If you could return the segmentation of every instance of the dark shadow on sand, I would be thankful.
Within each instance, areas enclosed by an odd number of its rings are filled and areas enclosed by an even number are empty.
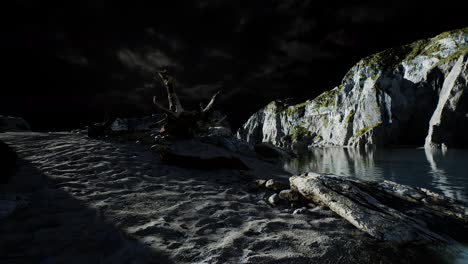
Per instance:
[[[8,185],[0,185],[0,193],[14,193],[26,196],[29,203],[26,207],[16,209],[10,216],[0,221],[0,263],[14,264],[19,263],[172,263],[166,255],[130,237],[121,230],[105,219],[100,211],[88,207],[82,202],[63,190],[56,189],[47,177],[26,160],[19,159],[17,174]]]

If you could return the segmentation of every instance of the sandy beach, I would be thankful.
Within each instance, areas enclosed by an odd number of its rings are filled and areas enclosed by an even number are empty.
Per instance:
[[[232,170],[192,170],[166,165],[145,145],[106,139],[101,140],[89,139],[84,135],[68,133],[27,133],[0,133],[0,139],[13,146],[20,158],[17,174],[11,184],[0,186],[1,204],[13,203],[16,207],[10,215],[0,221],[0,263],[284,263],[403,263],[411,261],[411,252],[382,243],[361,232],[329,210],[309,203],[303,214],[292,214],[295,209],[286,204],[273,207],[266,201],[269,195],[268,191],[255,189],[240,171]],[[253,170],[249,173],[255,178],[286,178],[290,176],[276,164],[260,161],[251,157],[241,157]]]

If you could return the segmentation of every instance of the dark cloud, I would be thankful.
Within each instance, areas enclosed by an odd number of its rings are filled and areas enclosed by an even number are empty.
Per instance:
[[[162,67],[170,67],[177,76],[181,95],[188,105],[197,105],[200,99],[209,98],[215,90],[222,90],[219,107],[227,112],[235,128],[253,112],[269,101],[279,97],[295,97],[298,101],[312,97],[339,83],[342,76],[357,60],[374,52],[425,37],[429,37],[446,30],[466,26],[466,15],[460,5],[446,2],[435,5],[421,5],[414,1],[342,1],[330,0],[320,5],[315,1],[307,0],[273,1],[269,0],[247,1],[212,0],[196,1],[116,1],[92,0],[85,1],[23,0],[7,2],[2,8],[11,15],[2,39],[6,56],[2,62],[8,66],[3,94],[0,98],[0,113],[20,115],[34,121],[39,129],[66,128],[101,118],[106,111],[126,115],[138,115],[152,113],[151,94],[157,94],[161,99],[164,92],[154,77],[154,71]]]

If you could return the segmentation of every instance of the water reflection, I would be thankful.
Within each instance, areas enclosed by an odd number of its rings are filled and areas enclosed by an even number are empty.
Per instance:
[[[436,150],[425,149],[425,154],[428,162],[429,162],[431,169],[429,173],[432,177],[432,181],[435,188],[441,191],[444,195],[454,199],[463,200],[467,199],[463,193],[463,187],[454,185],[449,181],[450,175],[440,166],[444,166],[443,162],[448,163],[452,158],[448,157],[449,154],[448,151]],[[445,164],[446,167],[449,164]],[[466,163],[468,160],[465,160]]]
[[[299,158],[289,161],[284,164],[284,168],[291,173],[296,174],[310,171],[322,173],[332,173],[337,175],[354,177],[365,180],[389,180],[412,186],[426,188],[441,193],[452,198],[468,201],[468,150],[448,150],[448,152],[437,152],[427,151],[423,149],[383,149],[366,151],[347,148],[315,148],[306,153],[302,154]]]

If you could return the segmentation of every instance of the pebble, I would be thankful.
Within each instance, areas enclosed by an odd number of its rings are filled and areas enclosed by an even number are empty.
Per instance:
[[[304,214],[306,210],[306,208],[300,208],[298,209],[297,209],[293,211],[293,215]]]
[[[280,199],[278,195],[279,194],[274,193],[276,194],[271,195],[268,199],[268,201],[271,205],[275,206],[279,201]]]

